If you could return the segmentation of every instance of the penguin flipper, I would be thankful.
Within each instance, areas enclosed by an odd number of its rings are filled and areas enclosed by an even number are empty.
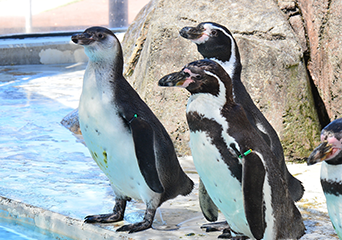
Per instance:
[[[266,172],[262,162],[258,155],[253,152],[244,157],[243,172],[243,187],[242,185],[243,190],[244,202],[245,208],[246,218],[250,227],[251,232],[256,239],[262,239],[264,234],[265,226],[264,214],[263,197],[263,187],[265,179],[265,174]]]
[[[157,193],[163,193],[164,189],[160,181],[157,169],[154,148],[154,133],[152,128],[149,123],[139,117],[135,117],[133,121],[131,121],[129,125],[130,125],[133,138],[136,156],[140,170],[146,182],[150,189]]]
[[[203,183],[200,177],[199,182],[199,202],[201,210],[204,216],[208,221],[212,222],[217,221],[218,217],[218,208],[214,203],[207,192]]]
[[[296,203],[298,201],[303,197],[305,189],[301,181],[294,177],[286,168],[287,180],[289,191],[292,198]]]

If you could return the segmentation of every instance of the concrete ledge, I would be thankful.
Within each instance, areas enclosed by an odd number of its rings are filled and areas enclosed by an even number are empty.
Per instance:
[[[42,229],[59,234],[72,239],[82,239],[86,240],[91,239],[129,239],[128,234],[119,234],[113,231],[108,230],[94,225],[88,224],[84,224],[83,221],[75,219],[53,212],[27,204],[12,200],[4,197],[0,197],[0,217],[6,219],[19,221],[29,225],[35,226]],[[134,238],[129,237],[132,239],[143,239],[135,235]]]

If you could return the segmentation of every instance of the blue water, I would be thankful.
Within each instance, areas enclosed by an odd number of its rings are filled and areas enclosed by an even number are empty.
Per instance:
[[[8,220],[6,219],[0,218],[0,240],[50,240],[54,239],[65,240],[71,240],[73,239],[54,233],[50,232],[46,230],[23,223],[12,220]]]

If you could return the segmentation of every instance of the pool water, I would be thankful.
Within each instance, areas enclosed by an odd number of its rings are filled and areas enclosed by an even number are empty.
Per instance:
[[[59,234],[53,233],[48,231],[31,225],[16,221],[0,218],[0,240],[50,240],[54,239],[65,240],[73,240],[70,238],[66,237]]]

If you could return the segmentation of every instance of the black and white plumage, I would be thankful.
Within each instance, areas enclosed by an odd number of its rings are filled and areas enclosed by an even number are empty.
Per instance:
[[[101,169],[107,176],[115,193],[116,202],[112,214],[107,214],[90,216],[86,217],[85,222],[114,222],[123,220],[126,202],[132,198],[141,199],[147,207],[143,221],[135,224],[125,225],[117,230],[133,232],[140,231],[151,227],[157,209],[162,203],[179,195],[188,195],[193,188],[193,183],[186,175],[180,167],[172,142],[168,134],[160,122],[122,75],[123,69],[123,58],[121,46],[118,40],[110,30],[100,27],[90,27],[80,34],[72,35],[72,41],[84,47],[89,60],[84,76],[82,92],[79,105],[79,118],[81,130],[86,144],[93,158]]]
[[[276,158],[275,160],[281,168],[287,181],[290,193],[294,201],[299,201],[302,197],[304,192],[304,188],[299,180],[292,176],[287,169],[284,158],[283,149],[279,137],[274,129],[254,103],[244,86],[241,80],[241,72],[242,68],[239,50],[235,40],[229,30],[225,27],[219,24],[211,22],[203,22],[195,27],[185,27],[180,31],[180,35],[185,38],[190,40],[196,44],[199,52],[204,58],[214,60],[222,66],[232,79],[233,95],[234,101],[243,107],[250,123],[257,131],[259,135],[263,138],[270,147]]]
[[[187,106],[186,114],[190,132],[190,145],[195,166],[212,200],[224,215],[233,234],[246,236],[252,239],[299,239],[304,233],[305,229],[301,215],[289,194],[287,186],[282,173],[269,146],[250,123],[242,106],[234,102],[232,91],[232,82],[229,76],[221,66],[213,61],[205,59],[188,64],[180,71],[165,76],[159,80],[159,85],[167,87],[177,86],[185,88],[191,93]],[[253,151],[248,154],[249,148]]]
[[[322,188],[326,198],[326,202],[329,215],[335,230],[337,233],[340,239],[342,239],[342,150],[342,118],[335,120],[329,124],[322,130],[321,135],[321,143],[310,155],[307,160],[308,165],[312,165],[319,162],[322,162],[321,169],[321,182]]]

